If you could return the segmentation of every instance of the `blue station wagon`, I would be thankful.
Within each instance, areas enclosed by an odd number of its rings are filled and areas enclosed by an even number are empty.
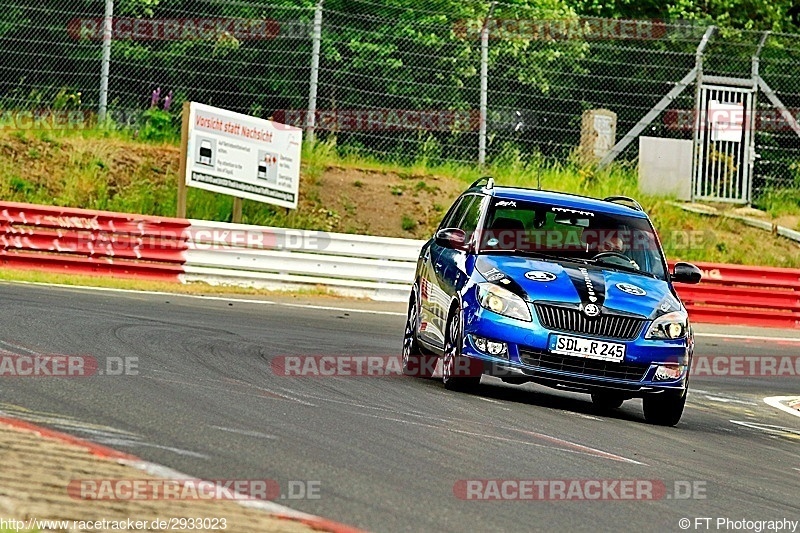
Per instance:
[[[422,247],[409,300],[403,348],[404,373],[429,378],[441,358],[444,387],[451,390],[474,391],[485,373],[515,384],[533,382],[560,389],[588,393],[598,410],[616,409],[627,399],[641,397],[646,421],[669,426],[679,423],[686,400],[694,342],[687,312],[672,283],[699,283],[702,272],[692,264],[678,262],[670,272],[656,230],[638,202],[624,196],[598,199],[541,190],[495,186],[492,178],[482,178],[465,191],[447,212],[434,236]]]

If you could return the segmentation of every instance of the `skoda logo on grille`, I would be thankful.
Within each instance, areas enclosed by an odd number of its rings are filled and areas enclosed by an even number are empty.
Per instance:
[[[583,311],[588,317],[597,317],[600,313],[600,308],[596,304],[590,303],[584,306]]]

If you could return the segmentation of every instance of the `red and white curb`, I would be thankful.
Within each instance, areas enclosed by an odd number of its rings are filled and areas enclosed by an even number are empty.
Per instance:
[[[102,459],[109,460],[131,467],[154,476],[171,479],[192,480],[196,478],[158,464],[143,460],[133,455],[118,451],[108,447],[58,431],[54,430],[23,420],[6,417],[0,417],[0,424],[24,431],[32,432],[48,439],[84,448],[92,455]],[[317,516],[297,511],[270,501],[232,500],[242,506],[263,511],[277,519],[290,520],[304,524],[315,530],[333,533],[367,533],[360,529]]]

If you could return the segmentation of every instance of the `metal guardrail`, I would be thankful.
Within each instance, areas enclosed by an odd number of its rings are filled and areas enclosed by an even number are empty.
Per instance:
[[[274,289],[321,287],[337,293],[388,301],[407,301],[417,258],[424,241],[168,218],[0,202],[0,264],[12,268],[35,269],[97,275],[122,276]],[[698,263],[705,276],[699,285],[675,285],[693,321],[700,322],[800,329],[800,270],[705,263]]]
[[[191,220],[184,280],[188,282],[201,281],[217,285],[229,284],[259,288],[306,288],[318,286],[345,295],[370,298],[387,301],[405,301],[408,297],[415,270],[415,262],[424,241],[405,239],[347,234]]]

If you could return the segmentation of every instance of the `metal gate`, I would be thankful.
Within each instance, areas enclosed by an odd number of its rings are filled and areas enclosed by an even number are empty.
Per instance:
[[[750,203],[752,171],[754,159],[753,141],[755,89],[751,87],[741,87],[702,85],[700,89],[695,145],[695,174],[693,194],[694,199],[719,202]]]

